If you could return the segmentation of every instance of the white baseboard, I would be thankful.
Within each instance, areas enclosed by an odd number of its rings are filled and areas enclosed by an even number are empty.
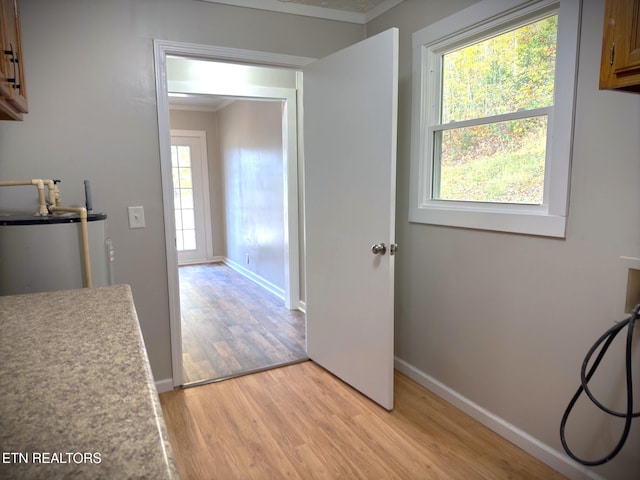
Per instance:
[[[425,373],[400,358],[395,357],[395,368],[419,384],[470,416],[501,436],[560,473],[573,480],[605,480],[603,477],[575,462],[563,454],[533,437],[527,433],[487,410]]]
[[[217,263],[221,263],[225,261],[225,257],[221,256],[215,256],[210,258],[201,260],[185,261],[179,263],[179,266],[200,265],[203,264]]]
[[[285,293],[283,289],[268,281],[251,271],[247,269],[241,265],[233,261],[228,258],[224,258],[223,262],[231,268],[264,288],[275,295],[279,298],[283,300],[285,299]]]
[[[171,391],[174,389],[173,383],[173,379],[171,378],[167,378],[169,379],[158,380],[160,381],[155,381],[155,386],[158,393],[163,393]]]
[[[285,294],[284,290],[252,272],[241,265],[223,256],[215,256],[205,262],[198,261],[191,263],[189,262],[181,263],[180,266],[194,265],[216,263],[223,263],[242,275],[258,284],[284,301],[285,299]],[[292,309],[300,310],[305,313],[306,303],[301,299],[298,306]]]

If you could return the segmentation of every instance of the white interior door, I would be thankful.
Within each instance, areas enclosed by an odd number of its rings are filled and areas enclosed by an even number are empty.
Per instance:
[[[212,256],[211,229],[207,173],[206,138],[204,131],[187,131],[171,130],[171,156],[176,232],[176,247],[178,254],[178,263],[183,264],[203,262],[209,260]]]
[[[387,409],[393,409],[394,256],[390,255],[390,247],[395,241],[395,183],[398,41],[398,30],[393,28],[313,63],[304,69],[304,169],[305,207],[307,351],[310,358]],[[386,252],[373,254],[372,244],[386,244]]]

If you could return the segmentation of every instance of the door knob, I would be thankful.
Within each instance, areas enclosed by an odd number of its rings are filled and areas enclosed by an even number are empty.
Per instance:
[[[378,243],[373,245],[371,249],[373,254],[385,255],[386,251],[386,247],[385,243]]]

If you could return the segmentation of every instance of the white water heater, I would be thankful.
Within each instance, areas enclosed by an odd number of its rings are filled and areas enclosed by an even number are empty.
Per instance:
[[[45,216],[31,214],[0,213],[0,295],[6,295],[83,288],[83,275],[84,263],[80,217],[75,213],[57,213]],[[113,272],[114,258],[113,246],[107,234],[106,213],[89,213],[87,221],[89,253],[92,283],[92,287],[111,285],[115,281]]]

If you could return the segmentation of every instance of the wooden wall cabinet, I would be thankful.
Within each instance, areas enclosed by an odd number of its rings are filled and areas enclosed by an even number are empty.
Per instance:
[[[600,89],[616,89],[640,93],[640,0],[606,0],[601,62],[600,79],[599,85]]]
[[[24,67],[17,0],[0,0],[0,120],[22,120],[23,114],[28,112],[28,106],[24,73]]]

